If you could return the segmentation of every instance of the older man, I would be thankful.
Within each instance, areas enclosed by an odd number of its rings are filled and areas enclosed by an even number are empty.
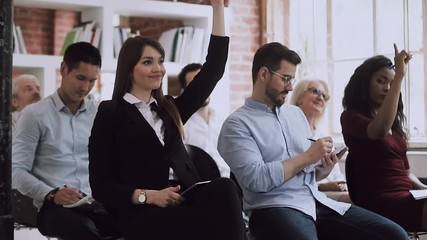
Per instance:
[[[12,131],[14,131],[16,123],[18,119],[19,113],[23,108],[32,103],[38,102],[41,98],[40,91],[40,85],[39,81],[36,76],[29,74],[23,74],[13,79],[12,88],[12,111],[13,109],[12,116]]]

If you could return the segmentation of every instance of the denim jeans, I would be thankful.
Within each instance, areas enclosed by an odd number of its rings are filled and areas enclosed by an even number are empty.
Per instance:
[[[319,239],[338,240],[340,239],[353,240],[407,240],[408,237],[404,229],[392,221],[375,213],[353,205],[343,216],[328,208],[321,204],[317,204],[317,219],[315,222],[312,217],[298,210],[290,208],[283,207],[259,209],[253,211],[249,223],[249,227],[252,235],[258,240],[272,240],[276,239],[281,240],[287,239],[298,240],[315,240]]]

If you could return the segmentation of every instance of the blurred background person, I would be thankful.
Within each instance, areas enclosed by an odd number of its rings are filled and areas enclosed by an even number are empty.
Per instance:
[[[202,149],[210,155],[215,161],[222,177],[230,178],[230,169],[229,167],[220,155],[217,149],[218,136],[223,122],[218,116],[213,108],[209,106],[210,97],[206,99],[206,100],[196,113],[191,116],[184,126],[184,143],[186,144],[193,145]],[[178,78],[183,92],[189,83],[190,84],[194,77],[201,69],[202,65],[198,63],[191,63],[183,68],[178,76]]]
[[[13,79],[12,86],[12,102],[11,100],[12,108],[12,131],[14,131],[17,120],[18,120],[19,112],[21,112],[23,108],[32,103],[38,102],[41,98],[40,91],[40,85],[39,81],[36,76],[29,74],[23,74]]]
[[[330,97],[328,84],[322,80],[307,80],[300,80],[294,88],[290,103],[301,108],[308,120],[312,133],[312,138],[316,139],[320,137],[328,136],[329,134],[319,129],[325,129],[323,128],[318,128],[318,125],[325,112],[327,102],[329,101]],[[328,197],[338,201],[346,202],[350,203],[351,201],[347,189],[345,177],[341,172],[339,164],[335,164],[334,168],[327,177],[318,182],[318,189],[326,194]]]

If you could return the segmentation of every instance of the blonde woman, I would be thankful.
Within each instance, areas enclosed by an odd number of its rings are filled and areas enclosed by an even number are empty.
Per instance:
[[[317,127],[325,111],[326,105],[330,98],[328,84],[322,80],[310,80],[301,80],[294,88],[290,103],[301,108],[307,118],[314,138],[322,137],[328,134]],[[347,202],[351,202],[347,189],[345,178],[340,169],[339,164],[336,164],[330,174],[325,178],[318,182],[318,187],[320,191],[325,192],[328,197],[338,201]]]

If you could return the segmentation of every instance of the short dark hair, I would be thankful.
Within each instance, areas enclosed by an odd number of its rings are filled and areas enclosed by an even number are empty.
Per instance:
[[[252,77],[254,85],[259,71],[263,67],[267,67],[270,71],[275,71],[279,69],[282,60],[285,60],[297,65],[301,63],[301,59],[298,54],[294,51],[283,45],[277,42],[272,42],[264,45],[257,50],[254,56],[252,68]]]
[[[78,69],[80,62],[88,63],[89,64],[99,66],[101,69],[102,62],[101,55],[98,49],[91,44],[87,42],[78,42],[68,46],[65,52],[63,57],[63,61],[67,66],[69,72],[74,69]]]
[[[198,70],[202,68],[202,64],[198,63],[191,63],[187,65],[186,65],[181,71],[178,75],[178,79],[182,89],[186,88],[187,87],[186,74],[190,72],[192,72]]]

